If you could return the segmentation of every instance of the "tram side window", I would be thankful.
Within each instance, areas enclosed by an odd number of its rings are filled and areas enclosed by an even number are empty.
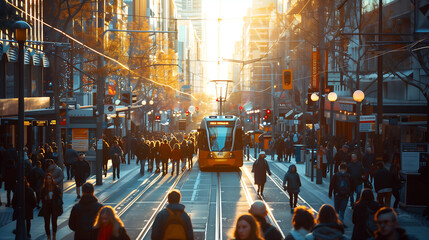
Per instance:
[[[241,128],[237,128],[235,134],[234,150],[242,150],[243,148],[243,130]]]
[[[205,129],[198,129],[198,147],[199,149],[204,151],[208,151],[209,149],[207,138],[207,134]]]

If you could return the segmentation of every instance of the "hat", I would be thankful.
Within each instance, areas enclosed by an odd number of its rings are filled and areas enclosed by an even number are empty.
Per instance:
[[[266,157],[266,153],[263,151],[262,151],[258,154],[261,155],[265,155]]]
[[[93,184],[92,184],[88,182],[87,182],[83,184],[82,187],[82,192],[85,193],[92,193],[94,192],[94,188]]]

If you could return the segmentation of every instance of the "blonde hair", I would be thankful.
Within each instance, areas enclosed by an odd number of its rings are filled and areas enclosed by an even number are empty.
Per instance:
[[[101,224],[100,217],[103,213],[104,214],[108,217],[110,224],[112,224],[113,228],[112,229],[112,234],[117,237],[120,233],[119,234],[119,229],[124,226],[123,222],[121,220],[116,214],[115,210],[110,206],[103,206],[99,211],[95,220],[94,227],[97,228],[101,228],[102,222]]]

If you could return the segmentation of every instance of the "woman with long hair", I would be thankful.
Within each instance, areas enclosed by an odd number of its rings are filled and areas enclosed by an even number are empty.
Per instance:
[[[316,221],[317,225],[313,229],[312,233],[307,235],[307,239],[327,239],[327,236],[329,236],[329,239],[344,239],[344,227],[340,220],[336,211],[334,207],[328,204],[323,204],[320,209]]]
[[[353,213],[352,219],[354,226],[353,230],[352,239],[367,239],[375,236],[374,235],[373,231],[377,230],[377,226],[374,221],[374,215],[380,207],[378,203],[374,201],[374,197],[373,193],[371,189],[365,188],[362,192],[359,201],[355,205]]]
[[[55,184],[53,175],[51,173],[47,173],[44,178],[43,186],[41,192],[42,207],[39,212],[38,216],[44,217],[45,227],[45,231],[48,240],[51,240],[50,224],[50,220],[52,220],[52,239],[54,240],[56,239],[57,224],[57,220],[59,216],[63,214],[63,207],[62,194],[59,186]]]
[[[243,214],[237,219],[236,224],[234,231],[234,239],[237,240],[262,240],[264,239],[261,235],[259,223],[257,221],[252,215],[248,214]]]
[[[300,191],[301,183],[300,178],[297,172],[296,166],[292,163],[289,167],[288,172],[285,174],[283,182],[283,187],[288,193],[290,197],[290,203],[291,213],[293,213],[294,209],[295,208],[296,208],[298,197],[298,195]]]
[[[91,232],[91,239],[102,240],[129,240],[130,238],[125,230],[124,225],[120,218],[116,215],[115,210],[110,206],[105,206],[100,209],[98,213],[95,221],[94,226]]]

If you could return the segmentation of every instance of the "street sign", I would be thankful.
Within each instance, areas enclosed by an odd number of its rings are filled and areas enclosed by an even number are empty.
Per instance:
[[[375,132],[376,122],[376,116],[374,115],[362,115],[364,116],[360,116],[360,122],[359,131],[362,132]]]
[[[70,98],[62,98],[61,97],[60,102],[66,102],[70,103],[78,101],[75,99],[77,98],[68,97]]]

